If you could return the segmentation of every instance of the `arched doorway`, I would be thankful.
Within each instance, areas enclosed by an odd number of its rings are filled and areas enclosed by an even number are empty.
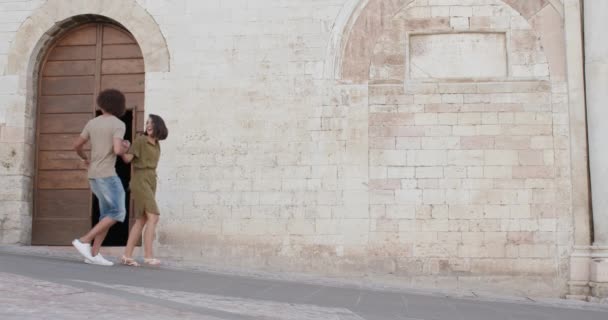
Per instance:
[[[71,146],[87,121],[96,116],[97,109],[95,98],[100,91],[109,88],[119,89],[126,94],[128,112],[122,119],[127,125],[126,139],[132,140],[136,131],[143,131],[144,115],[144,88],[145,74],[143,56],[137,43],[130,33],[118,25],[106,22],[95,22],[73,28],[57,39],[48,50],[40,68],[38,78],[36,140],[36,173],[34,191],[34,208],[32,232],[32,245],[68,245],[74,237],[85,232],[95,223],[98,215],[96,201],[89,189],[85,168]],[[123,245],[126,241],[129,223],[118,224],[110,231],[105,245]],[[117,160],[117,170],[125,185],[130,177],[130,167]]]

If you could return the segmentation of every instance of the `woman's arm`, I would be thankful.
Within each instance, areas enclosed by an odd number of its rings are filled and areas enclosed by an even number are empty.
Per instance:
[[[133,160],[134,156],[133,154],[131,154],[125,153],[121,155],[121,157],[123,161],[123,162],[128,163],[129,163]]]

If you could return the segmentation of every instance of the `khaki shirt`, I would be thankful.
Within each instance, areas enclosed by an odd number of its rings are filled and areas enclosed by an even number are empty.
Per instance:
[[[85,126],[80,136],[84,139],[90,140],[91,146],[91,154],[90,165],[88,171],[88,178],[103,178],[117,175],[115,170],[116,156],[113,149],[113,142],[114,138],[118,138],[123,139],[126,131],[126,126],[121,120],[114,116],[104,116],[102,115],[90,120]]]
[[[135,156],[132,162],[135,169],[156,169],[159,159],[161,150],[158,141],[154,144],[149,142],[147,136],[142,135],[136,138],[131,147],[127,153]]]

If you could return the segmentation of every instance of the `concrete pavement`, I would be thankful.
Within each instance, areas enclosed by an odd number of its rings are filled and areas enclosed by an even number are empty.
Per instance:
[[[335,283],[301,282],[208,272],[144,267],[136,268],[123,266],[105,267],[88,265],[73,256],[40,256],[19,254],[0,249],[0,310],[0,319],[115,319],[119,317],[127,319],[318,319],[372,320],[437,319],[490,319],[494,320],[535,319],[608,319],[608,306],[588,303],[556,300],[536,301],[528,299],[508,299],[474,296],[452,296],[442,293],[422,292],[411,290],[377,290],[349,285],[341,286]]]

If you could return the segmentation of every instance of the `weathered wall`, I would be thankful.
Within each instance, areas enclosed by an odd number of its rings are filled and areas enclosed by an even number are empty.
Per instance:
[[[163,254],[225,265],[330,273],[363,273],[390,274],[407,283],[445,287],[482,287],[506,290],[534,290],[551,295],[565,294],[573,230],[568,96],[565,75],[563,12],[559,1],[440,0],[206,1],[138,0],[120,13],[113,1],[90,1],[75,7],[70,0],[0,2],[0,135],[2,167],[0,242],[28,243],[31,208],[31,175],[32,114],[29,66],[39,40],[22,27],[45,29],[35,25],[81,13],[107,14],[134,33],[146,55],[146,111],[164,116],[171,131],[160,162],[158,199],[162,210],[157,244]],[[166,44],[146,38],[143,20],[155,22],[166,43],[167,55],[161,49]],[[27,63],[9,59],[12,50],[22,49]],[[43,5],[45,19],[24,20],[40,13]]]

